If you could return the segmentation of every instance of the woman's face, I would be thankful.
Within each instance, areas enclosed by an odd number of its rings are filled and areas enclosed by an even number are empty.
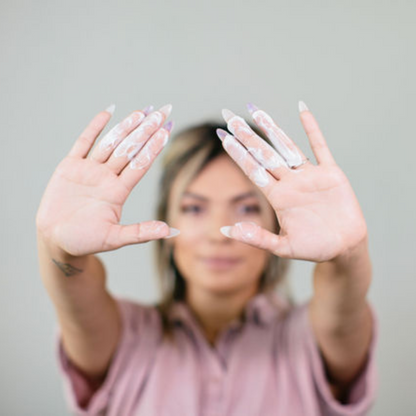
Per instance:
[[[169,201],[170,226],[180,229],[180,235],[171,240],[176,265],[188,285],[197,285],[198,289],[222,294],[251,289],[256,293],[260,277],[267,264],[269,254],[265,251],[228,238],[219,231],[222,226],[231,225],[241,221],[251,221],[273,232],[276,221],[275,214],[266,199],[244,174],[238,166],[226,155],[221,155],[209,163],[190,184],[181,198],[177,198],[177,183],[174,183]],[[172,208],[172,201],[179,201],[179,206]]]

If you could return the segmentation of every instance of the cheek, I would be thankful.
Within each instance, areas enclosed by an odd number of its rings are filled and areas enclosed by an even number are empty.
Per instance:
[[[183,257],[187,257],[188,255],[192,255],[195,250],[196,250],[199,239],[200,240],[196,235],[192,235],[186,234],[182,229],[181,232],[179,236],[175,237],[176,241],[174,243],[174,247],[175,251]]]
[[[175,239],[173,243],[173,252],[174,260],[179,271],[185,280],[190,281],[193,277],[198,276],[197,268],[198,266],[197,260],[198,254],[201,250],[199,244],[201,240],[201,234],[197,229],[178,225],[181,232]]]
[[[269,207],[265,213],[262,217],[261,221],[262,225],[262,227],[268,230],[268,231],[275,232],[279,229],[278,220],[274,211]]]
[[[199,244],[202,240],[202,236],[201,227],[197,227],[191,226],[185,221],[178,220],[171,225],[171,226],[180,230],[180,234],[175,238],[174,245],[174,250],[175,256],[181,263],[181,260],[186,261],[186,262],[193,258],[196,251],[198,251]]]
[[[252,272],[256,272],[258,273],[263,271],[267,263],[269,257],[269,253],[264,250],[249,246],[245,244],[244,250],[244,254],[248,266]]]

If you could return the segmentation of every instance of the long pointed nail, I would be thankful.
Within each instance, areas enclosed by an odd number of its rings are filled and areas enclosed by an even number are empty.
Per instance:
[[[170,227],[170,234],[168,236],[164,237],[164,239],[168,239],[176,236],[180,234],[180,231],[177,229]]]
[[[305,111],[309,111],[308,107],[306,105],[303,101],[300,101],[298,102],[299,112]]]
[[[174,124],[174,122],[172,121],[170,121],[164,125],[163,128],[168,131],[171,132],[173,128]]]
[[[248,103],[247,106],[248,112],[249,110],[250,114],[252,114],[256,111],[260,109],[259,108],[253,104],[252,103]]]
[[[154,109],[153,105],[150,105],[148,106],[144,109],[142,110],[145,115],[146,115],[150,114],[153,110]]]
[[[218,128],[217,130],[216,128],[216,132],[218,136],[221,140],[222,142],[223,140],[228,134],[228,132],[222,129]]]
[[[109,112],[112,116],[114,114],[115,106],[115,104],[111,104],[105,111]]]
[[[231,238],[231,231],[230,233],[232,226],[224,226],[220,228],[221,233],[227,237]]]
[[[158,111],[164,114],[166,118],[169,117],[170,114],[172,110],[172,105],[170,104],[168,104],[164,106],[159,109]]]
[[[231,111],[227,109],[223,109],[222,111],[222,115],[226,122],[228,122],[231,118],[235,116],[235,114]]]

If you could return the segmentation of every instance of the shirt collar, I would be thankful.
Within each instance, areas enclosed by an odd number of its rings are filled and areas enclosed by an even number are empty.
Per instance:
[[[256,325],[265,326],[269,325],[285,312],[285,310],[289,307],[289,303],[278,292],[273,292],[269,293],[259,293],[252,297],[247,303],[245,307],[245,320]],[[172,322],[178,322],[192,325],[195,321],[194,315],[185,301],[178,301],[173,304],[169,313],[169,320]],[[238,319],[229,324],[232,325],[237,325],[242,321]]]

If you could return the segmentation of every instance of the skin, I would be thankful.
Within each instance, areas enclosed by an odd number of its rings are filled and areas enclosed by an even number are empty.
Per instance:
[[[115,127],[117,140],[113,140],[112,132],[103,137],[96,147],[90,151],[95,140],[110,118],[108,113],[104,112],[95,117],[56,169],[43,196],[37,215],[38,230],[43,240],[70,255],[78,257],[116,249],[128,244],[134,244],[160,238],[169,234],[169,228],[164,222],[152,221],[129,225],[119,225],[123,206],[130,193],[145,174],[158,153],[162,150],[170,133],[162,125],[171,111],[165,107],[146,116],[142,111],[135,111]],[[137,154],[133,157],[133,150],[138,150]]]
[[[173,202],[169,203],[171,219],[170,224],[182,232],[172,242],[175,263],[187,283],[186,301],[200,324],[207,340],[213,345],[222,329],[235,319],[239,319],[248,300],[257,293],[260,276],[266,266],[269,256],[268,252],[235,240],[230,239],[220,232],[220,227],[239,221],[252,221],[271,231],[275,225],[275,213],[265,198],[228,155],[222,155],[211,161],[189,185],[179,202],[179,207],[173,207]],[[205,261],[206,257],[231,256],[239,260],[233,267],[220,270],[210,267]],[[177,194],[178,182],[173,186],[169,201],[178,200]]]
[[[148,221],[129,225],[120,224],[122,209],[129,194],[145,174],[154,159],[162,149],[171,131],[171,123],[163,124],[170,114],[171,106],[167,105],[153,112],[149,108],[135,111],[117,124],[93,146],[113,114],[108,111],[102,111],[95,116],[78,138],[69,152],[56,168],[43,195],[36,217],[39,265],[43,283],[54,305],[59,323],[64,349],[70,360],[87,378],[95,390],[104,379],[121,334],[121,320],[115,299],[106,289],[106,270],[96,253],[117,249],[126,245],[142,243],[171,235],[172,231],[166,223],[159,221]],[[114,152],[118,143],[129,142],[128,146],[120,147],[124,151]]]
[[[225,149],[252,181],[257,184],[260,170],[263,174],[259,187],[273,208],[281,226],[279,235],[251,223],[239,223],[229,229],[230,238],[245,242],[255,247],[262,248],[281,257],[312,261],[317,263],[314,272],[314,293],[309,305],[309,317],[314,334],[325,365],[332,392],[338,400],[345,401],[350,387],[364,366],[372,335],[372,318],[366,297],[372,278],[372,267],[369,255],[367,226],[356,196],[346,176],[336,163],[314,116],[307,108],[300,108],[300,118],[317,162],[316,166],[309,161],[296,168],[296,160],[307,160],[301,150],[280,128],[267,113],[250,104],[249,109],[254,122],[275,144],[276,148],[283,148],[288,156],[287,165],[264,166],[264,158],[269,150],[262,140],[248,127],[242,118],[227,110],[223,110],[223,115],[233,136],[222,130],[217,131]],[[246,149],[255,148],[255,152],[248,153]]]
[[[180,215],[174,220],[184,233],[177,241],[176,260],[189,284],[188,301],[205,330],[208,340],[213,343],[221,328],[216,322],[229,322],[240,315],[245,303],[256,291],[258,279],[269,252],[282,257],[317,262],[314,272],[314,293],[309,306],[309,320],[326,368],[330,386],[335,398],[343,401],[351,384],[363,368],[370,344],[373,324],[366,297],[372,276],[366,223],[349,181],[336,163],[312,113],[305,109],[299,115],[317,161],[316,166],[309,161],[298,168],[295,161],[304,159],[303,153],[264,112],[251,107],[254,122],[282,146],[293,150],[287,163],[270,155],[263,142],[230,111],[223,113],[232,134],[219,134],[228,153],[241,169],[245,176],[227,159],[214,161],[195,181],[197,188],[189,190],[203,193],[206,205],[206,223],[191,230],[188,216]],[[119,339],[121,323],[114,300],[105,285],[105,268],[94,254],[169,236],[170,230],[166,223],[154,221],[128,225],[120,225],[121,212],[128,195],[141,179],[166,142],[170,130],[162,127],[171,110],[165,106],[152,116],[139,111],[100,146],[91,149],[112,114],[102,111],[92,120],[55,171],[43,196],[36,218],[40,268],[43,281],[56,309],[62,333],[64,348],[72,362],[85,374],[102,383]],[[192,255],[207,250],[215,256],[219,247],[243,257],[247,271],[212,273],[204,269]],[[257,218],[241,218],[229,201],[235,191],[244,192],[257,189],[259,203],[270,208]],[[281,229],[279,235],[275,234],[268,219],[277,216]],[[223,225],[231,226],[225,238],[218,232]],[[224,168],[234,187],[224,185]],[[194,232],[203,232],[201,239],[196,239]]]

